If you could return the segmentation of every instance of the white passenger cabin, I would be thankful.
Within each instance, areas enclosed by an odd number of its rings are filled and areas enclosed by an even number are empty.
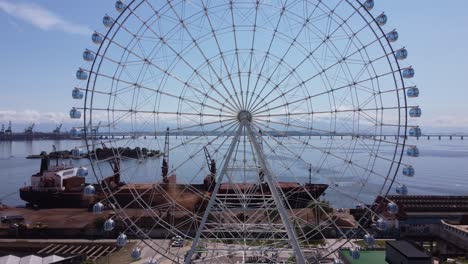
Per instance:
[[[64,190],[63,181],[66,179],[77,176],[78,172],[78,168],[74,167],[67,166],[64,164],[56,166],[51,166],[49,170],[44,171],[42,175],[36,174],[31,177],[31,185],[33,190],[54,190],[52,189],[59,190]],[[52,186],[49,184],[45,186],[46,179],[54,179]],[[48,182],[51,183],[53,182]]]

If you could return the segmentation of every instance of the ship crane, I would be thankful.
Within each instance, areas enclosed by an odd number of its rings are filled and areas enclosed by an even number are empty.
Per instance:
[[[203,147],[205,155],[205,156],[209,171],[210,171],[211,175],[215,175],[216,173],[216,163],[214,159],[212,159],[206,146]]]
[[[162,167],[161,166],[162,172],[162,176],[163,182],[167,183],[168,180],[167,175],[168,177],[169,165],[169,127],[167,127],[165,135],[165,140],[163,156]]]
[[[216,183],[216,174],[217,170],[216,165],[216,161],[213,159],[212,159],[206,146],[203,147],[207,164],[210,174],[205,178],[204,183],[207,188],[207,189],[211,191],[214,187]]]
[[[106,186],[112,189],[114,188],[113,183],[117,186],[119,186],[123,184],[121,181],[120,176],[120,159],[118,156],[114,156],[114,158],[113,159],[109,159],[108,162],[113,172],[112,176],[105,179],[104,179],[102,183],[105,183]],[[104,142],[100,141],[103,149],[104,150],[108,149]]]

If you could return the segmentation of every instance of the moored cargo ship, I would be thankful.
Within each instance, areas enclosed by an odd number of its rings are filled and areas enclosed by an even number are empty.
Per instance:
[[[88,197],[83,194],[85,187],[90,184],[85,183],[87,172],[86,168],[69,166],[62,164],[50,165],[50,161],[46,153],[42,153],[41,167],[39,172],[31,176],[31,185],[20,188],[20,195],[21,199],[32,205],[42,208],[88,208],[97,201],[106,199],[101,186],[106,186],[112,190],[113,194],[111,202],[117,202],[121,207],[134,208],[141,207],[142,203],[153,206],[171,203],[175,200],[183,207],[190,210],[198,210],[211,195],[214,182],[213,172],[205,178],[204,182],[199,184],[178,184],[175,175],[165,176],[161,183],[126,184],[120,181],[118,161],[113,161],[112,166],[115,175],[105,178],[100,184],[94,184],[96,192],[94,196]],[[319,198],[327,188],[327,184],[301,184],[293,182],[278,182],[277,186],[285,195],[291,207],[296,208],[303,208],[308,206],[313,199]],[[254,194],[248,205],[253,208],[260,206],[264,195],[268,196],[270,192],[267,184],[238,184],[222,183],[217,196],[219,200],[233,207],[241,203],[236,197],[235,193],[239,191]],[[163,174],[167,174],[167,169],[163,162]]]

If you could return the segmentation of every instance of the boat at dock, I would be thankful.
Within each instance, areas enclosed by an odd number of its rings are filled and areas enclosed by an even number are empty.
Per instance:
[[[44,151],[41,155],[41,164],[39,172],[31,176],[31,185],[20,188],[19,193],[22,200],[26,201],[30,205],[48,208],[60,208],[69,207],[71,208],[84,207],[88,206],[87,200],[83,199],[83,191],[85,184],[85,178],[87,174],[86,168],[82,167],[74,167],[70,165],[55,163],[57,164],[51,166],[49,156]]]
[[[57,163],[51,166],[49,156],[45,153],[41,153],[42,158],[39,172],[31,176],[31,185],[20,188],[20,197],[30,205],[41,208],[89,208],[97,201],[106,200],[106,194],[102,188],[109,188],[113,194],[110,203],[118,203],[121,207],[134,208],[140,208],[142,202],[151,206],[155,206],[173,203],[175,199],[183,208],[191,210],[198,210],[205,205],[211,196],[214,184],[215,164],[213,164],[212,173],[206,177],[203,183],[197,184],[178,184],[176,175],[167,175],[167,164],[162,166],[163,175],[165,175],[162,182],[154,183],[126,184],[120,180],[120,161],[116,159],[110,161],[114,174],[102,180],[100,184],[86,184],[87,169],[83,167],[74,167],[69,165]],[[323,184],[301,184],[293,182],[278,182],[277,187],[282,190],[290,205],[294,208],[305,208],[314,200],[321,196],[329,185]],[[264,196],[270,194],[269,187],[265,184],[238,184],[222,183],[217,194],[218,199],[233,207],[241,203],[237,198],[236,192],[241,192],[258,194],[258,199],[251,199],[249,207],[255,208],[261,206]],[[92,197],[84,194],[85,187],[92,185],[96,191]]]
[[[122,208],[163,207],[174,206],[174,201],[179,210],[188,210],[194,212],[204,211],[215,189],[217,172],[216,161],[209,155],[208,150],[204,147],[206,161],[208,166],[209,174],[199,183],[182,184],[177,182],[177,175],[169,173],[169,128],[166,132],[164,152],[135,148],[133,151],[129,149],[119,149],[123,153],[127,150],[125,155],[113,156],[116,149],[107,147],[103,142],[101,148],[93,152],[97,159],[106,158],[112,170],[112,175],[106,177],[98,184],[90,184],[85,182],[88,172],[85,167],[75,167],[59,164],[59,160],[55,154],[55,165],[51,165],[49,154],[41,152],[41,164],[39,172],[31,176],[31,185],[20,188],[20,197],[30,205],[42,208],[91,208],[97,201],[102,201],[109,207],[118,205]],[[260,181],[256,183],[220,183],[216,198],[230,208],[245,207],[253,209],[264,206],[265,199],[269,199],[274,195],[264,178],[263,171],[258,167]],[[158,157],[162,157],[161,175],[163,179],[159,182],[149,183],[127,184],[121,181],[120,172],[120,159],[134,153],[141,153],[145,157]],[[291,209],[306,208],[321,196],[329,186],[325,184],[302,184],[295,182],[275,182],[275,188],[284,194],[284,202],[288,203]],[[248,200],[238,197],[249,197]]]

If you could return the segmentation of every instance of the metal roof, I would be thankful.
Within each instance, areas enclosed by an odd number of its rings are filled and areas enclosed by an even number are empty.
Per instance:
[[[19,264],[20,262],[20,258],[16,256],[12,255],[8,255],[6,256],[0,257],[0,263],[5,264]]]
[[[48,256],[43,258],[35,255],[31,255],[25,256],[21,258],[14,255],[5,255],[7,256],[0,257],[0,263],[3,264],[52,264],[59,261],[63,260],[65,258],[55,255]]]
[[[29,256],[22,257],[19,263],[22,264],[42,264],[43,262],[41,257],[34,255],[27,255]]]
[[[431,257],[424,252],[420,250],[413,245],[406,241],[400,240],[396,240],[398,241],[387,241],[386,244],[394,249],[409,259],[426,259]]]

